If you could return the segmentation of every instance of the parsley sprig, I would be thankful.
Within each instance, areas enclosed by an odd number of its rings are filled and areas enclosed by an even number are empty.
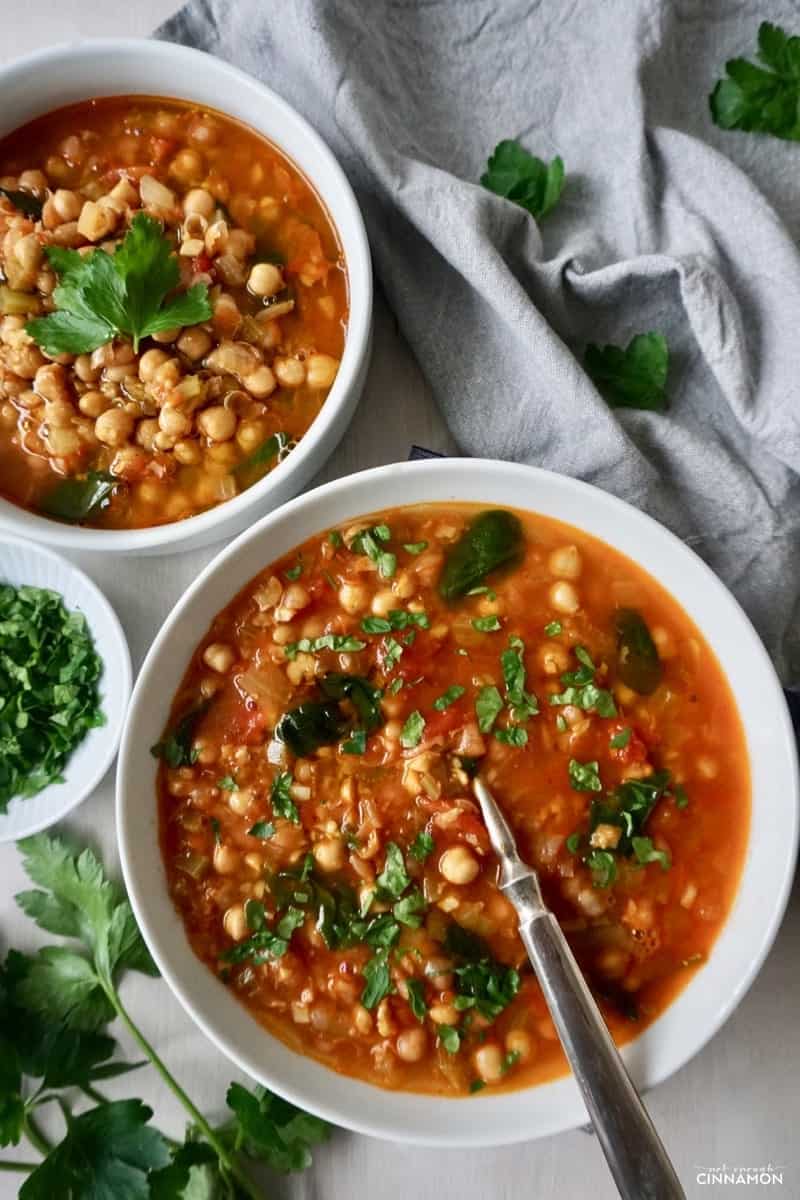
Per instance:
[[[112,256],[99,248],[82,255],[75,250],[54,246],[47,247],[46,254],[50,265],[59,277],[59,283],[53,293],[57,311],[27,322],[26,331],[49,355],[87,353],[119,336],[131,338],[135,351],[144,337],[175,327],[190,326],[210,319],[212,315],[206,284],[198,284],[167,298],[179,284],[180,272],[174,248],[158,221],[144,213],[137,213],[125,237]]]
[[[758,56],[763,66],[741,58],[728,61],[725,66],[727,78],[720,80],[709,98],[712,117],[715,123],[723,129],[764,133],[788,140],[800,140],[800,37],[789,35],[779,27],[764,21],[758,31]]]
[[[669,353],[666,338],[661,334],[653,331],[634,336],[625,348],[612,345],[601,346],[593,344],[587,345],[584,358],[584,365],[588,374],[610,407],[615,408],[627,407],[662,412],[668,405],[665,391],[669,361]]]
[[[485,188],[516,203],[527,210],[538,220],[544,218],[556,205],[563,189],[565,176],[563,160],[557,156],[548,164],[524,149],[519,142],[513,139],[506,139],[498,144],[487,163],[487,168],[480,181]]]
[[[123,891],[105,876],[101,864],[89,849],[79,853],[59,839],[38,835],[19,844],[26,870],[36,888],[18,894],[16,903],[43,929],[69,941],[46,946],[30,957],[11,949],[0,971],[0,1145],[17,1145],[23,1136],[45,1157],[38,1165],[18,1163],[8,1166],[30,1173],[19,1190],[20,1200],[47,1200],[59,1194],[83,1200],[101,1196],[124,1196],[129,1200],[188,1200],[188,1196],[259,1200],[260,1193],[242,1163],[243,1154],[281,1171],[301,1169],[310,1162],[309,1147],[329,1136],[328,1126],[265,1091],[232,1084],[226,1097],[231,1116],[222,1126],[212,1127],[177,1081],[122,1004],[117,985],[125,970],[158,975]],[[153,1111],[139,1099],[107,1101],[95,1085],[143,1066],[118,1059],[116,1042],[104,1030],[116,1016],[191,1118],[186,1143],[177,1146],[150,1123]],[[63,1139],[54,1147],[37,1124],[37,1108],[56,1100],[67,1122]],[[78,1115],[74,1111],[74,1090],[79,1088],[95,1105]]]

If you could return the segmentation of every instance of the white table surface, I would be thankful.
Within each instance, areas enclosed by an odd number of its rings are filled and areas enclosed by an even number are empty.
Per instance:
[[[758,980],[727,1025],[691,1063],[648,1097],[648,1106],[675,1161],[689,1197],[740,1196],[758,1189],[697,1183],[698,1168],[722,1164],[755,1167],[769,1163],[784,1168],[784,1185],[772,1190],[783,1196],[800,1197],[800,1157],[797,1128],[800,1105],[800,1028],[798,1001],[800,950],[800,899],[796,889],[790,911]],[[509,1200],[526,1197],[544,1200],[613,1200],[617,1193],[609,1179],[595,1138],[578,1131],[497,1151],[445,1152],[398,1146],[340,1132],[317,1152],[311,1172],[274,1183],[268,1195],[293,1200],[409,1200]],[[406,456],[411,442],[446,451],[454,449],[417,367],[407,351],[402,371],[382,369],[386,349],[400,341],[393,319],[378,303],[373,363],[359,413],[319,481]],[[176,8],[170,0],[2,0],[1,62],[43,46],[79,36],[144,35]],[[176,557],[104,562],[92,555],[75,556],[115,605],[128,637],[136,670],[169,608],[214,552],[213,548]],[[221,1114],[226,1086],[237,1074],[194,1028],[164,983],[131,976],[123,987],[129,1008],[203,1111]],[[0,944],[29,949],[39,940],[31,923],[17,912],[12,896],[25,882],[14,846],[0,847]],[[109,868],[116,868],[112,771],[68,825],[70,832],[91,837]],[[138,1094],[154,1107],[158,1125],[176,1134],[182,1126],[182,1111],[147,1069],[105,1088],[115,1096]],[[17,1177],[1,1175],[0,1200],[16,1195]]]

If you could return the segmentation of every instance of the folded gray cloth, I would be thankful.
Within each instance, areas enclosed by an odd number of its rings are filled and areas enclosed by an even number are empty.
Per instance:
[[[275,88],[316,126],[342,161],[362,204],[380,281],[462,451],[534,464],[588,480],[656,516],[696,549],[732,589],[762,634],[785,684],[800,684],[800,260],[791,236],[800,234],[800,147],[771,138],[714,129],[706,100],[728,57],[752,54],[763,9],[744,0],[500,0],[300,0],[284,5],[252,0],[196,0],[160,29],[159,36],[200,47],[231,61]],[[622,344],[647,329],[665,333],[671,350],[668,413],[609,410],[580,366],[586,341]],[[561,154],[568,176],[561,202],[540,228],[527,212],[478,186],[494,144],[510,136],[544,159]],[[770,0],[769,19],[800,33],[800,12],[792,0]]]

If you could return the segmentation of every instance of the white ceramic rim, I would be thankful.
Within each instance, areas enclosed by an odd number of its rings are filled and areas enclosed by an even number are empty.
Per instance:
[[[749,753],[753,788],[750,841],[736,899],[710,959],[657,1021],[623,1049],[623,1058],[640,1088],[655,1087],[697,1053],[729,1017],[751,985],[775,937],[786,906],[796,858],[798,834],[798,769],[795,739],[782,689],[764,648],[744,612],[712,571],[672,533],[624,502],[585,483],[534,468],[485,460],[444,459],[384,466],[329,483],[289,503],[238,538],[208,565],[166,620],[145,661],[130,705],[118,769],[117,820],[122,864],[130,898],[146,940],[166,980],[201,1030],[240,1068],[301,1107],[357,1132],[392,1140],[443,1147],[503,1145],[559,1132],[585,1123],[587,1116],[574,1079],[567,1077],[526,1090],[454,1100],[382,1090],[338,1074],[290,1050],[264,1030],[193,954],[165,888],[163,867],[153,862],[157,831],[153,770],[144,769],[145,746],[159,734],[172,694],[192,648],[220,606],[215,600],[203,614],[203,595],[216,589],[230,598],[262,567],[318,531],[394,504],[456,501],[514,505],[576,525],[631,557],[657,577],[678,581],[669,590],[696,622],[715,651],[737,699]],[[712,614],[711,626],[697,617]]]
[[[104,656],[102,674],[99,681],[101,709],[105,709],[102,697],[113,691],[119,715],[114,728],[107,724],[91,729],[75,749],[74,754],[88,752],[97,755],[93,769],[87,773],[79,788],[71,788],[70,760],[64,765],[64,784],[49,784],[38,796],[10,802],[18,806],[14,813],[21,825],[11,833],[0,829],[0,842],[14,841],[38,833],[64,818],[93,793],[113,763],[121,740],[132,683],[132,667],[127,639],[115,611],[102,591],[80,568],[57,553],[27,539],[0,533],[0,556],[4,546],[14,547],[31,559],[38,558],[50,562],[64,582],[71,577],[77,580],[81,589],[90,596],[97,610],[101,612],[106,632],[114,643],[115,657],[113,664]],[[51,811],[25,824],[25,804],[44,797]],[[89,630],[97,646],[97,623],[84,612]],[[67,611],[75,611],[75,604],[66,599]],[[0,824],[6,824],[7,814],[0,819]],[[0,582],[4,581],[0,562]]]
[[[241,528],[250,512],[255,517],[266,511],[272,497],[278,504],[303,486],[333,451],[355,407],[363,383],[370,351],[373,288],[370,252],[363,219],[351,185],[331,150],[312,126],[293,107],[260,81],[217,57],[189,47],[149,39],[121,38],[64,43],[33,53],[0,68],[0,95],[38,78],[55,78],[66,60],[73,66],[102,64],[104,85],[87,84],[88,98],[121,94],[153,94],[151,89],[126,89],[114,82],[114,57],[133,55],[148,57],[163,67],[164,81],[171,79],[171,68],[193,68],[197,80],[215,76],[220,92],[249,93],[276,112],[288,132],[286,140],[265,133],[250,119],[233,116],[272,141],[295,163],[299,156],[291,146],[292,139],[305,142],[319,168],[318,173],[305,162],[300,168],[321,199],[339,236],[346,264],[349,311],[344,350],[337,377],[317,417],[291,453],[277,468],[239,495],[206,512],[171,524],[135,530],[100,530],[64,525],[24,510],[0,497],[0,529],[62,548],[91,551],[144,552],[179,551],[223,536],[231,525]],[[225,114],[229,111],[198,84],[192,103],[204,104]],[[165,99],[183,99],[168,86],[163,93]],[[340,206],[346,221],[337,220],[332,209]],[[52,110],[46,105],[26,119]],[[332,189],[337,191],[336,206],[331,204]],[[319,180],[327,175],[327,187]]]

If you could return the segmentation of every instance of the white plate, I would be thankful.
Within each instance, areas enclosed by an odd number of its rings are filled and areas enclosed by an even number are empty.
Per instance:
[[[42,830],[61,819],[87,797],[97,786],[112,763],[118,747],[131,688],[131,663],[126,639],[117,617],[106,598],[86,575],[59,555],[21,539],[0,536],[0,582],[54,590],[60,594],[68,610],[82,612],[86,619],[97,651],[104,663],[99,686],[102,710],[107,723],[89,731],[69,759],[64,769],[65,782],[50,785],[32,797],[11,799],[6,814],[0,814],[0,842],[17,840]]]
[[[696,623],[715,652],[737,700],[746,739],[752,774],[752,826],[737,898],[708,963],[658,1019],[622,1053],[639,1087],[654,1087],[696,1054],[731,1014],[752,983],[774,939],[783,914],[794,869],[798,832],[797,750],[782,690],[763,646],[743,611],[710,569],[671,533],[629,505],[585,483],[532,468],[484,460],[451,459],[390,465],[338,480],[291,502],[250,529],[216,557],[177,604],[151,648],[136,685],[121,746],[117,794],[118,834],[127,887],[141,928],[164,977],[200,1028],[243,1070],[300,1106],[358,1132],[395,1140],[442,1146],[500,1145],[551,1134],[585,1123],[588,1117],[572,1077],[520,1091],[493,1095],[489,1089],[472,1098],[457,1100],[382,1090],[336,1073],[296,1053],[265,1031],[191,951],[180,919],[169,898],[159,846],[154,763],[147,748],[160,737],[173,695],[195,647],[214,617],[257,572],[317,532],[375,510],[418,502],[467,501],[528,509],[573,524],[629,556],[663,584]]]

